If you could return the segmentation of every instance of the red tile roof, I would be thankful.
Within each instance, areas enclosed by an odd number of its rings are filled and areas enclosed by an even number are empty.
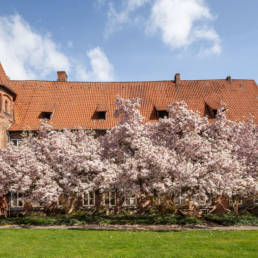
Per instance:
[[[10,81],[3,68],[0,62],[0,88],[2,88],[6,91],[13,96],[14,100],[16,97],[16,93],[9,87],[9,83]]]
[[[191,110],[199,111],[202,116],[205,112],[205,103],[209,105],[213,109],[217,109],[221,100],[226,103],[226,107],[229,111],[227,117],[233,120],[240,120],[248,118],[251,113],[254,117],[255,123],[258,123],[258,88],[254,80],[234,80],[230,81],[223,79],[219,80],[181,80],[178,86],[172,81],[115,82],[89,82],[45,81],[26,81],[10,80],[8,86],[17,93],[17,97],[14,108],[15,122],[8,130],[38,129],[40,124],[39,115],[42,112],[52,112],[51,121],[55,129],[69,128],[71,129],[81,127],[87,129],[105,129],[113,127],[120,120],[113,115],[115,108],[114,104],[117,94],[124,98],[141,98],[141,106],[140,110],[146,121],[157,119],[155,115],[155,107],[164,107],[176,101],[185,100]],[[96,120],[93,116],[96,111],[106,111],[106,120]]]
[[[0,84],[7,84],[9,80],[9,79],[4,70],[0,62]]]

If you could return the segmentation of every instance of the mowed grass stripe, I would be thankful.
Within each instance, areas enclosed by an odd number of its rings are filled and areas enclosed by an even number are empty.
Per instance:
[[[258,257],[258,231],[216,231],[200,230],[173,232],[133,231],[113,231],[50,229],[0,229],[0,257],[249,257]]]

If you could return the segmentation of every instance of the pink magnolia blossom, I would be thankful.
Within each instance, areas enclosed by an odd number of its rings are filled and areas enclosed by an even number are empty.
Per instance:
[[[155,122],[143,123],[145,118],[140,115],[140,99],[129,100],[118,97],[116,101],[117,108],[115,115],[120,117],[120,122],[103,136],[97,137],[94,133],[80,129],[55,131],[48,123],[42,123],[42,128],[35,134],[29,134],[18,147],[9,144],[5,150],[0,150],[0,195],[4,195],[9,191],[21,191],[28,200],[35,200],[47,205],[58,200],[59,196],[71,196],[75,199],[83,193],[95,190],[125,192],[138,197],[164,195],[174,198],[181,196],[193,200],[197,206],[204,202],[221,196],[234,199],[240,199],[257,195],[258,129],[251,121],[243,122],[230,121],[226,117],[226,110],[223,104],[215,119],[211,124],[206,117],[202,117],[197,113],[188,109],[185,102],[176,102],[169,107],[169,117]]]

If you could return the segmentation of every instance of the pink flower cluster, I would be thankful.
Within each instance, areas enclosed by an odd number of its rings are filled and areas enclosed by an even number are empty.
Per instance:
[[[0,151],[0,195],[4,195],[9,191],[23,192],[25,197],[28,201],[35,200],[46,205],[56,202],[61,195],[70,196],[77,196],[83,193],[96,190],[105,191],[112,189],[134,195],[138,197],[142,195],[149,196],[165,195],[171,198],[182,196],[192,200],[197,206],[201,203],[221,196],[237,200],[258,194],[258,128],[251,120],[246,122],[235,122],[226,119],[226,110],[223,104],[212,124],[206,118],[188,109],[185,102],[177,102],[169,107],[169,117],[161,119],[157,122],[143,123],[144,119],[139,112],[140,99],[129,100],[118,97],[116,101],[117,108],[115,115],[120,117],[120,123],[108,131],[102,136],[98,136],[93,132],[82,130],[65,130],[57,131],[44,121],[38,133],[30,133],[24,138],[19,146],[9,144],[7,148]]]

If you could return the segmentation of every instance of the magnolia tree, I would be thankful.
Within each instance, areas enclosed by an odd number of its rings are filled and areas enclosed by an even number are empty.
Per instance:
[[[70,131],[69,130],[57,131],[53,130],[51,126],[46,123],[42,123],[40,130],[36,134],[30,133],[17,147],[11,144],[1,153],[0,164],[1,194],[5,194],[9,191],[15,191],[23,193],[26,202],[37,201],[42,205],[47,207],[51,204],[59,201],[68,214],[73,211],[78,200],[84,192],[94,191],[104,187],[101,180],[103,174],[108,174],[109,165],[108,160],[101,161],[100,156],[101,147],[99,142],[92,132],[90,133],[82,130]]]
[[[258,189],[257,181],[258,175],[258,126],[254,124],[251,119],[245,122],[239,122],[231,121],[226,119],[226,110],[224,106],[218,112],[215,122],[211,124],[206,132],[207,137],[208,137],[217,143],[221,148],[225,148],[227,143],[227,150],[233,158],[229,163],[229,165],[235,168],[227,177],[223,178],[225,184],[229,184],[226,188],[229,197],[233,200],[235,211],[237,212],[238,208],[238,204],[241,199],[257,195]]]
[[[197,208],[204,203],[214,199],[226,198],[238,201],[244,198],[257,195],[258,129],[251,121],[245,122],[234,122],[226,119],[226,110],[223,104],[217,115],[215,121],[210,123],[206,117],[202,117],[197,113],[189,110],[184,102],[176,102],[169,107],[169,117],[153,123],[144,123],[144,119],[139,112],[140,100],[136,99],[129,100],[118,97],[116,101],[117,108],[115,115],[120,118],[120,122],[103,136],[97,136],[90,132],[83,130],[65,130],[57,131],[44,122],[36,135],[32,133],[25,137],[19,146],[10,145],[0,152],[0,195],[4,195],[9,191],[18,191],[24,193],[26,201],[35,200],[46,206],[59,200],[68,213],[74,209],[77,201],[84,192],[95,191],[99,193],[107,191],[117,191],[117,212],[121,210],[125,200],[125,196],[135,196],[137,200],[137,210],[142,212],[150,207],[156,199],[166,200],[175,209],[175,199],[182,197],[186,199]],[[95,201],[98,207],[101,203],[100,199]]]
[[[251,123],[238,123],[227,120],[225,114],[225,108],[222,106],[215,121],[210,124],[207,118],[187,109],[185,102],[175,103],[169,107],[169,118],[161,119],[156,123],[142,123],[144,119],[139,112],[139,99],[129,100],[118,98],[116,102],[118,106],[116,113],[121,119],[120,123],[109,131],[101,140],[103,147],[103,156],[111,162],[117,165],[117,171],[114,171],[113,187],[119,190],[133,193],[139,197],[147,198],[162,195],[173,199],[180,196],[192,201],[196,207],[210,200],[222,197],[242,199],[257,194],[257,127]]]
[[[49,167],[53,173],[51,179],[58,187],[58,196],[61,197],[60,200],[61,205],[65,208],[68,213],[72,212],[78,200],[84,192],[94,191],[103,187],[101,174],[108,174],[110,168],[108,160],[102,161],[100,155],[101,147],[99,142],[93,132],[89,132],[82,130],[77,130],[73,131],[69,130],[57,131],[53,130],[48,124],[42,124],[42,126],[37,137],[30,135],[27,141],[35,155],[37,161]]]
[[[30,146],[28,143],[28,138],[25,138],[19,147],[9,144],[6,149],[0,151],[0,195],[5,195],[9,192],[18,192],[23,193],[23,198],[29,202],[35,202],[48,204],[48,205],[58,198],[59,189],[55,182],[51,180],[53,178],[54,174],[50,167],[44,163],[38,162],[34,150],[30,148]]]

